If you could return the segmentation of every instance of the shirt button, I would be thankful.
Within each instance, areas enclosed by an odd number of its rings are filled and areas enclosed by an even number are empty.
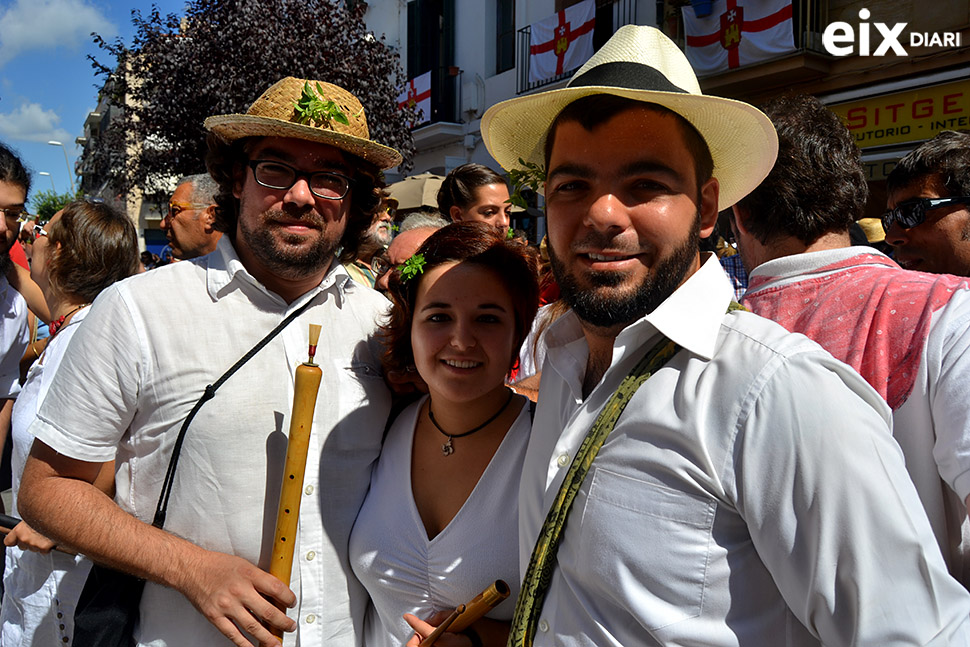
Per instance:
[[[310,495],[314,492],[314,487],[311,485],[307,485],[305,488],[305,493],[306,495]]]
[[[543,619],[538,623],[538,627],[540,631],[544,633],[549,631],[549,625],[547,621]]]
[[[561,454],[557,459],[557,463],[559,467],[566,467],[569,463],[570,459],[567,454]]]
[[[308,561],[312,561],[315,557],[315,553],[314,551],[310,551],[306,554],[306,558]]]
[[[314,614],[310,614],[306,616],[306,622],[309,623],[314,623],[316,619],[316,617]]]

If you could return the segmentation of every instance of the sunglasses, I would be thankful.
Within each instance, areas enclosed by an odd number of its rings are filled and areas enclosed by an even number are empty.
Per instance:
[[[887,233],[894,222],[899,224],[901,228],[908,229],[922,224],[925,220],[927,212],[956,204],[970,204],[970,196],[961,196],[959,197],[937,198],[916,198],[902,202],[895,208],[886,212],[881,218],[883,229]]]

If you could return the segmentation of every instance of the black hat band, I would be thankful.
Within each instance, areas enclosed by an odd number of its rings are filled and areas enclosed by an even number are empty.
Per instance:
[[[644,64],[626,61],[616,61],[598,65],[575,77],[568,83],[567,87],[601,86],[622,88],[636,90],[673,92],[689,94],[685,90],[671,83],[669,79],[656,69]]]

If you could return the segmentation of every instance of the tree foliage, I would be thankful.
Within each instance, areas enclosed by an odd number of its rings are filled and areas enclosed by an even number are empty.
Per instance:
[[[396,100],[405,78],[396,53],[366,30],[363,18],[366,5],[356,2],[351,9],[339,0],[188,0],[184,16],[160,14],[156,5],[145,18],[138,10],[131,11],[135,35],[129,47],[119,39],[109,42],[95,34],[95,42],[113,59],[105,62],[91,56],[92,64],[105,81],[101,91],[108,94],[112,103],[123,107],[120,117],[114,118],[87,153],[86,166],[122,193],[138,187],[150,196],[170,189],[166,183],[173,176],[204,172],[205,139],[204,118],[213,115],[245,112],[251,102],[273,83],[286,75],[335,83],[355,94],[364,105],[372,139],[401,151],[408,169],[415,149],[408,126],[413,112],[400,110]],[[138,154],[128,154],[134,143]]]
[[[46,222],[58,211],[76,198],[70,192],[61,194],[53,190],[47,191],[41,190],[33,193],[31,200],[31,205],[40,222]]]

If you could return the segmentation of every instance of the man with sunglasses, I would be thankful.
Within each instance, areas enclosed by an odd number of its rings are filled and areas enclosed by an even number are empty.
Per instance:
[[[778,132],[780,153],[772,171],[757,189],[735,206],[733,222],[743,260],[751,277],[742,303],[752,311],[813,339],[836,357],[855,368],[890,406],[893,413],[893,432],[951,576],[970,586],[970,554],[962,541],[967,520],[966,503],[970,494],[970,325],[970,282],[955,277],[905,271],[875,248],[850,246],[849,227],[863,212],[869,192],[858,148],[840,119],[813,97],[799,96],[774,100],[763,107]]]
[[[285,644],[359,646],[367,595],[351,573],[347,552],[349,533],[367,489],[390,405],[390,395],[381,377],[381,346],[373,333],[387,303],[381,294],[352,282],[342,263],[352,260],[382,196],[380,172],[401,163],[400,154],[371,140],[362,104],[348,91],[327,83],[286,77],[266,90],[245,113],[210,117],[207,165],[219,188],[213,226],[224,233],[214,253],[142,274],[104,291],[79,331],[32,430],[37,437],[21,488],[22,513],[50,536],[102,563],[147,579],[134,638],[139,645],[278,645],[269,628],[297,632]],[[279,582],[268,573],[293,399],[294,367],[307,358],[309,323],[323,326],[315,358],[324,370],[312,426],[291,582]],[[178,432],[191,409],[218,379],[290,315],[297,316],[223,383],[186,429],[163,529],[150,525]],[[115,502],[96,492],[90,484],[95,467],[116,458]]]
[[[970,276],[970,135],[953,131],[944,131],[905,156],[887,177],[888,210],[882,219],[887,241],[893,248],[895,258],[903,268],[928,272]]]
[[[172,255],[179,260],[186,260],[207,254],[215,250],[222,233],[215,228],[215,196],[219,188],[209,174],[199,174],[184,177],[180,179],[168,205],[168,210],[160,224],[172,249]]]

